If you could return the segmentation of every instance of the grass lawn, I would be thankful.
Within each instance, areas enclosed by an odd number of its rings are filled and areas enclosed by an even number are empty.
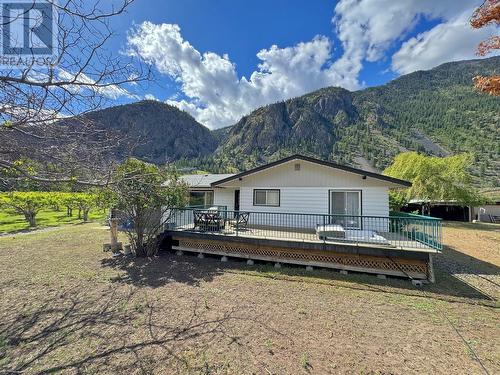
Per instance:
[[[67,224],[75,224],[83,221],[77,218],[79,213],[74,209],[72,217],[67,217],[65,208],[60,211],[46,210],[41,211],[37,216],[37,228],[52,227]],[[28,224],[25,220],[23,215],[18,214],[12,210],[2,208],[0,211],[0,233],[9,233],[28,230],[30,229]],[[99,210],[94,210],[89,213],[89,220],[101,220],[105,218],[106,214]]]
[[[194,256],[177,256],[169,254],[153,259],[114,258],[100,250],[102,243],[108,240],[108,230],[95,223],[62,227],[50,231],[4,236],[0,241],[0,373],[141,374],[315,374],[336,373],[373,374],[485,374],[483,367],[491,374],[500,373],[500,331],[498,310],[500,238],[498,227],[449,224],[444,229],[445,248],[436,261],[436,283],[417,290],[409,281],[391,278],[381,280],[369,275],[344,275],[328,270],[307,273],[300,267],[276,269],[262,265],[250,267],[239,261],[222,263],[216,258],[199,259]]]

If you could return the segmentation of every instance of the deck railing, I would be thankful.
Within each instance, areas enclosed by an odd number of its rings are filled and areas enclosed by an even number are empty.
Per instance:
[[[280,213],[256,211],[235,211],[223,209],[196,208],[190,207],[175,210],[166,225],[167,230],[215,234],[225,236],[250,237],[268,239],[321,242],[341,242],[361,244],[370,243],[400,249],[429,249],[442,250],[442,243],[441,219],[417,215],[401,213],[393,214],[387,217],[381,216],[312,214],[298,213]]]

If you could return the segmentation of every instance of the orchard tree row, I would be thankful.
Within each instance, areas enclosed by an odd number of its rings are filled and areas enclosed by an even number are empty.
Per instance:
[[[105,209],[110,206],[103,195],[98,193],[79,192],[75,193],[67,192],[20,192],[17,191],[13,192],[0,193],[0,209],[5,208],[10,209],[23,216],[30,227],[36,227],[36,216],[41,210],[48,209],[55,211],[60,211],[65,210],[67,215],[70,216],[77,212],[78,218],[84,222],[88,221],[90,211],[96,209]]]

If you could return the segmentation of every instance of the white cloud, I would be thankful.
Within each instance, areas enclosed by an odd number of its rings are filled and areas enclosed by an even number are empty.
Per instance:
[[[152,94],[146,94],[145,96],[144,94],[144,99],[146,100],[150,100],[159,101],[159,99],[158,99]]]
[[[105,97],[116,100],[121,97],[125,97],[133,99],[139,99],[139,97],[131,93],[122,87],[112,84],[108,85],[102,82],[98,83],[93,79],[83,73],[76,75],[67,71],[63,69],[58,69],[58,76],[62,79],[70,82],[75,84],[68,88],[78,91],[86,89],[94,92]]]
[[[470,15],[475,5],[479,4],[481,0],[401,0],[397,1],[391,0],[342,0],[336,6],[333,21],[336,27],[337,34],[342,43],[344,50],[344,55],[334,64],[339,68],[339,72],[345,75],[349,74],[357,76],[363,67],[363,60],[376,61],[385,58],[387,50],[392,47],[398,42],[402,41],[415,26],[421,18],[443,20],[445,23],[468,11]],[[419,60],[421,56],[413,56],[414,60]],[[434,35],[429,35],[431,40]]]
[[[323,36],[318,36],[309,42],[299,43],[293,47],[281,48],[274,45],[257,53],[257,57],[261,60],[257,70],[253,72],[249,78],[238,78],[236,68],[227,55],[221,56],[212,52],[200,53],[187,41],[183,39],[178,25],[144,22],[130,34],[128,40],[133,54],[137,54],[146,61],[154,65],[162,73],[166,74],[178,82],[186,99],[178,100],[172,99],[167,102],[187,111],[196,117],[198,121],[212,128],[216,128],[232,124],[239,120],[241,116],[262,105],[292,97],[326,86],[337,85],[353,89],[359,87],[356,77],[344,76],[337,73],[331,63],[331,41]]]
[[[334,61],[332,57],[332,42],[328,37],[319,35],[309,41],[283,48],[274,45],[257,53],[260,63],[249,78],[239,77],[234,64],[227,55],[219,55],[212,52],[201,53],[182,37],[179,25],[144,22],[129,34],[128,39],[131,54],[137,55],[177,82],[183,95],[171,97],[167,102],[189,112],[200,122],[214,129],[235,123],[243,116],[259,106],[296,96],[327,86],[339,86],[349,89],[360,89],[359,76],[365,61],[378,61],[391,58],[387,52],[398,46],[399,50],[393,55],[391,68],[396,72],[405,73],[424,68],[430,68],[446,61],[473,57],[476,44],[487,32],[467,29],[466,18],[482,0],[341,0],[335,8],[333,22],[343,50],[342,56]],[[408,40],[408,35],[422,19],[440,21],[437,26]]]
[[[485,28],[478,30],[472,29],[469,24],[470,12],[467,12],[453,20],[439,24],[430,30],[422,33],[406,41],[396,53],[392,56],[392,69],[398,73],[405,74],[417,70],[422,70],[429,69],[445,62],[477,58],[475,51],[480,41],[484,40],[491,35],[493,28]]]

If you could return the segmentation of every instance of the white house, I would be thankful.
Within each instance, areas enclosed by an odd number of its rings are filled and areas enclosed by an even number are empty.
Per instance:
[[[409,182],[362,170],[300,155],[294,155],[281,160],[237,174],[227,175],[210,174],[206,175],[186,175],[182,177],[190,185],[191,205],[222,206],[229,210],[255,212],[340,215],[389,217],[389,203],[388,192],[390,188],[404,188],[410,186]],[[258,215],[252,215],[254,222],[258,219]],[[289,216],[289,220],[293,220],[293,216]],[[381,229],[364,227],[366,229]]]
[[[289,263],[382,274],[433,280],[432,255],[442,250],[441,223],[439,219],[410,214],[399,213],[395,215],[389,214],[389,189],[412,186],[409,182],[362,170],[300,155],[295,155],[238,174],[226,175],[186,175],[181,177],[190,185],[190,207],[176,209],[175,214],[170,217],[161,238],[163,248],[181,253],[185,251],[199,253],[200,258],[205,254],[220,255],[223,262],[229,257],[244,258],[252,265],[254,259],[282,263]]]

